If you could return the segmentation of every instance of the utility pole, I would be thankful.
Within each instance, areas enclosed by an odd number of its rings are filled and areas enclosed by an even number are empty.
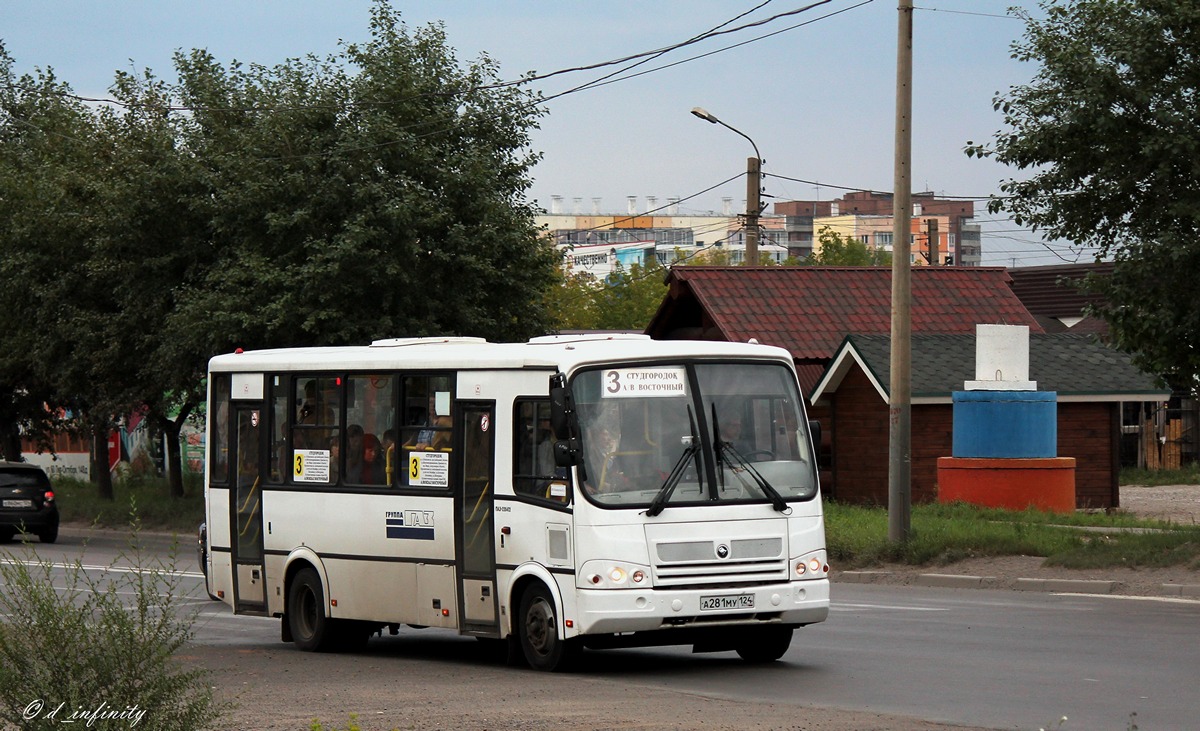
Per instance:
[[[745,239],[745,260],[743,264],[747,266],[754,266],[758,264],[759,225],[761,178],[761,159],[756,156],[747,159],[747,199]]]
[[[760,211],[761,169],[762,159],[756,144],[748,135],[722,121],[706,110],[700,107],[695,107],[690,111],[694,116],[714,124],[718,124],[736,133],[750,142],[756,155],[747,159],[747,187],[745,223],[745,258],[742,265],[753,266],[758,264],[758,224]]]
[[[911,530],[911,231],[911,178],[912,44],[912,0],[899,0],[898,14],[893,211],[894,225],[893,236],[892,317],[891,328],[889,434],[889,480],[888,539],[894,543],[907,543]]]
[[[940,245],[939,224],[936,218],[927,219],[929,263],[932,266],[940,266]]]

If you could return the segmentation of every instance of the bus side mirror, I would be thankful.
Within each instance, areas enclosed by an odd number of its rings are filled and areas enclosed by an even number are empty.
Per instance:
[[[554,442],[553,447],[554,458],[556,466],[561,467],[569,467],[579,465],[582,461],[577,439],[571,439],[569,440],[559,440]]]
[[[558,373],[550,378],[549,394],[551,403],[550,424],[554,434],[560,438],[565,438],[572,434],[570,427],[574,415],[573,400],[569,391],[565,385],[565,374]]]
[[[817,420],[809,420],[808,423],[814,450],[819,453],[822,437],[822,430],[820,422]]]

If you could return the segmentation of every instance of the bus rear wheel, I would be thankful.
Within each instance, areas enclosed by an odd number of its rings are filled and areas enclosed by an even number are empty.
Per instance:
[[[560,637],[558,619],[553,598],[547,588],[540,584],[534,584],[526,589],[520,602],[518,632],[521,648],[528,663],[533,669],[545,671],[559,671],[569,669],[579,651],[578,643]]]
[[[287,619],[293,640],[300,650],[321,652],[332,650],[335,642],[334,622],[325,615],[325,600],[320,578],[313,568],[304,568],[297,573],[292,582],[288,594]]]
[[[792,626],[769,626],[752,629],[746,632],[735,648],[738,655],[747,662],[756,664],[772,662],[780,659],[788,650],[795,630]]]

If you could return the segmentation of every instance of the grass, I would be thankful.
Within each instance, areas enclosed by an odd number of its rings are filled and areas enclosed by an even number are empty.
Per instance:
[[[1200,484],[1200,463],[1194,463],[1181,469],[1173,470],[1149,470],[1142,468],[1122,468],[1119,477],[1120,485],[1139,485],[1150,486],[1173,485],[1195,485]]]
[[[910,540],[902,545],[889,542],[887,509],[844,505],[830,501],[826,503],[826,537],[830,560],[841,568],[852,569],[891,563],[915,565],[943,565],[974,557],[1021,555],[1046,557],[1047,564],[1075,568],[1108,568],[1116,566],[1139,568],[1182,566],[1200,571],[1200,527],[1182,528],[1158,521],[1141,520],[1125,514],[1081,513],[1062,515],[1032,510],[1019,512],[975,507],[963,504],[913,505]],[[1133,532],[1131,528],[1153,529],[1149,532]]]
[[[126,478],[114,480],[114,499],[110,502],[99,497],[97,486],[87,481],[71,479],[55,479],[53,483],[62,521],[66,523],[79,523],[119,529],[127,528],[132,505],[136,505],[136,512],[144,529],[193,534],[204,517],[204,504],[202,484],[198,476],[185,481],[183,498],[171,498],[166,479],[132,475]]]

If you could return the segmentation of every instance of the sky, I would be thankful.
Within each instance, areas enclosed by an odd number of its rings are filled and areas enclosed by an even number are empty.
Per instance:
[[[629,196],[637,196],[637,211],[680,197],[680,213],[721,212],[728,197],[734,211],[744,208],[744,178],[713,187],[742,173],[754,151],[745,138],[689,114],[698,105],[751,138],[762,154],[765,194],[779,200],[831,200],[849,189],[892,190],[894,166],[897,0],[832,0],[808,10],[670,52],[637,68],[651,73],[553,99],[531,143],[541,156],[528,197],[549,210],[553,196],[563,196],[563,212],[591,213],[595,197],[603,213],[626,213]],[[173,79],[172,53],[204,47],[222,62],[272,64],[311,53],[321,56],[337,51],[339,42],[368,41],[370,0],[6,0],[0,4],[0,38],[20,73],[50,67],[80,95],[104,97],[116,71],[152,69],[159,78]],[[499,63],[503,80],[595,64],[677,44],[753,11],[723,27],[730,28],[802,8],[819,0],[593,0],[584,3],[559,0],[392,0],[410,28],[440,22],[461,62],[486,54]],[[1024,175],[989,160],[968,159],[962,150],[969,141],[989,142],[1004,124],[991,105],[996,94],[1030,81],[1038,69],[1010,58],[1010,45],[1022,35],[1025,24],[1006,13],[1015,4],[1038,16],[1037,0],[918,0],[914,1],[912,190],[982,198],[998,193],[1001,180]],[[1077,259],[1062,243],[1048,243],[987,210],[983,201],[976,203],[976,219],[983,227],[983,264],[1005,266],[1049,265]],[[618,66],[559,75],[534,84],[547,97],[600,77]]]

